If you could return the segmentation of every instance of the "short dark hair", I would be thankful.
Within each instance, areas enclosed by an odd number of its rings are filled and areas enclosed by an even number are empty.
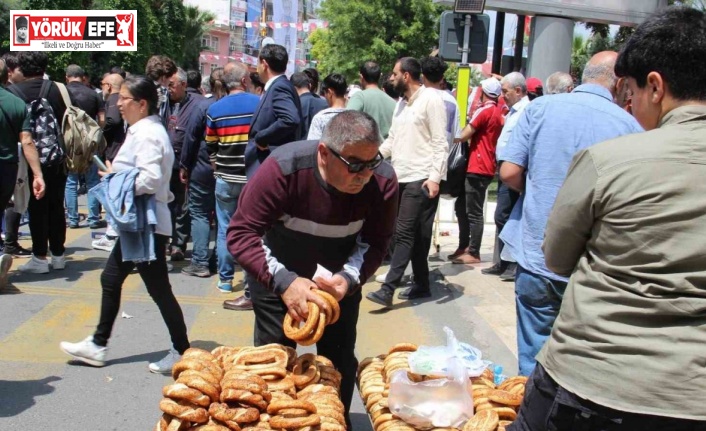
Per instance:
[[[86,74],[86,72],[79,66],[75,64],[71,64],[66,68],[65,73],[66,77],[79,78],[83,78]]]
[[[45,73],[48,63],[48,58],[45,52],[37,51],[22,51],[17,54],[17,59],[19,67],[25,77],[29,78],[42,75]]]
[[[259,56],[260,60],[265,60],[272,71],[279,74],[286,72],[288,61],[288,54],[284,46],[276,44],[269,44],[261,49]]]
[[[19,65],[17,57],[17,53],[13,52],[8,52],[2,55],[2,60],[4,60],[5,64],[8,69],[13,70],[19,67]]]
[[[433,83],[438,83],[442,81],[444,77],[444,74],[448,68],[448,66],[441,58],[437,57],[426,57],[420,60],[422,74],[427,80]]]
[[[403,57],[398,60],[398,62],[400,65],[400,70],[404,73],[409,73],[413,80],[419,81],[421,77],[421,66],[420,62],[416,59],[412,57]]]
[[[651,16],[639,26],[625,44],[616,62],[615,71],[617,77],[633,77],[640,88],[644,88],[647,83],[647,75],[651,72],[658,72],[663,78],[673,97],[679,100],[706,100],[706,39],[706,13],[689,7],[669,7]]]
[[[145,70],[145,75],[150,79],[157,81],[163,77],[170,77],[177,72],[177,66],[169,57],[161,55],[154,55],[148,59]]]
[[[6,64],[4,60],[0,59],[0,85],[4,86],[8,79],[8,70],[6,66]]]
[[[122,86],[127,89],[132,97],[137,101],[144,100],[147,102],[148,112],[151,116],[159,112],[158,107],[158,97],[157,88],[151,78],[139,75],[131,75],[130,77],[126,78]]]
[[[200,89],[202,80],[202,74],[198,71],[193,69],[189,69],[186,73],[187,73],[187,87],[189,87],[198,90]]]
[[[337,73],[332,73],[325,77],[322,83],[322,93],[329,89],[333,90],[334,94],[339,97],[345,97],[348,87],[345,76],[341,74]]]
[[[319,75],[318,70],[314,68],[308,68],[302,71],[305,73],[309,79],[310,83],[310,90],[314,93],[318,92],[320,78]]]
[[[126,77],[126,72],[119,66],[114,66],[110,68],[110,74],[117,74],[121,76],[124,80]]]
[[[399,93],[395,90],[394,85],[390,80],[390,73],[386,74],[383,80],[382,88],[385,93],[389,96],[395,100],[399,98]]]
[[[250,79],[252,83],[253,86],[256,87],[264,89],[265,85],[260,78],[259,73],[255,72],[251,72],[253,73],[250,73]]]
[[[301,72],[295,72],[290,77],[290,81],[294,86],[296,88],[305,88],[310,89],[310,81],[308,77],[305,73]]]
[[[367,83],[379,83],[381,75],[381,71],[380,66],[376,63],[372,61],[367,61],[360,67],[359,72],[363,80]]]

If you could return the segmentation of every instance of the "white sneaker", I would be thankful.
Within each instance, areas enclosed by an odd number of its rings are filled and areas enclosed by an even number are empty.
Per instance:
[[[66,262],[65,258],[65,254],[60,256],[52,256],[50,265],[52,266],[52,269],[57,270],[61,270],[65,269]]]
[[[2,254],[0,257],[0,292],[6,287],[8,279],[9,273],[13,260],[12,256],[7,254]]]
[[[150,372],[163,374],[167,374],[171,373],[174,364],[180,360],[181,356],[175,349],[171,348],[165,357],[158,361],[149,364],[149,368]]]
[[[91,242],[94,249],[102,250],[107,252],[111,252],[115,244],[115,240],[110,239],[105,235],[99,239]]]
[[[89,336],[82,341],[77,343],[61,342],[60,345],[61,350],[74,358],[74,359],[84,363],[98,367],[104,367],[107,348],[98,346],[93,342],[93,336]]]
[[[48,260],[44,260],[40,259],[33,255],[30,260],[25,264],[18,267],[18,270],[25,273],[44,274],[49,273],[49,264]]]
[[[387,273],[388,272],[384,273],[375,277],[375,281],[379,283],[384,283],[386,279]]]

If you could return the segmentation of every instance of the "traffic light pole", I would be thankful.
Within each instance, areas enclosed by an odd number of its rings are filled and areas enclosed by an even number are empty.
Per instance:
[[[466,14],[465,17],[464,31],[461,62],[458,68],[457,87],[456,96],[460,114],[461,128],[465,127],[467,119],[466,115],[468,111],[468,98],[470,91],[470,66],[468,63],[468,57],[470,46],[470,36],[472,23],[470,14]]]

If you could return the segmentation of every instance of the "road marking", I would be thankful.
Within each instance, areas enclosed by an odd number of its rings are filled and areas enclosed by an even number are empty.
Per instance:
[[[0,342],[0,360],[5,361],[36,363],[43,363],[66,362],[69,357],[59,350],[59,342],[65,340],[81,340],[91,333],[98,320],[99,306],[95,302],[85,301],[78,301],[73,298],[53,301],[16,329]]]

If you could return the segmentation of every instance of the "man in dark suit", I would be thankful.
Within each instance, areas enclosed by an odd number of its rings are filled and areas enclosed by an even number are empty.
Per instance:
[[[245,153],[245,159],[246,175],[248,179],[252,177],[259,166],[270,153],[270,151],[281,145],[300,140],[302,131],[301,122],[302,117],[300,100],[295,88],[284,75],[288,62],[288,55],[286,50],[283,46],[275,44],[267,44],[260,52],[258,66],[258,72],[261,79],[266,80],[265,89],[250,125],[249,138]]]

